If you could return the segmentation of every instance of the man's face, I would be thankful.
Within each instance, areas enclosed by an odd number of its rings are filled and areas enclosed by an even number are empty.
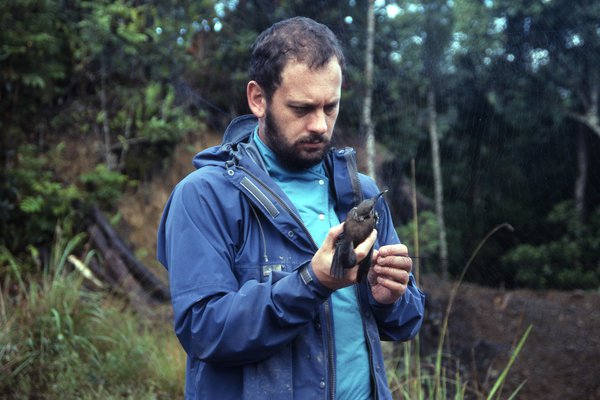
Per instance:
[[[322,161],[330,147],[334,126],[338,115],[341,92],[342,74],[338,60],[334,58],[321,69],[311,70],[306,65],[296,62],[289,62],[283,70],[281,84],[274,93],[271,100],[267,105],[265,115],[259,127],[259,134],[261,138],[277,155],[280,162],[291,169],[301,169],[310,167]]]

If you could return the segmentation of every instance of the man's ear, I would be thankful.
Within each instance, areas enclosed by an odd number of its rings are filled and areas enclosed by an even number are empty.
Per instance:
[[[266,99],[265,94],[263,90],[259,84],[255,81],[250,81],[247,85],[247,99],[249,107],[252,112],[256,117],[260,119],[264,117],[266,109]]]

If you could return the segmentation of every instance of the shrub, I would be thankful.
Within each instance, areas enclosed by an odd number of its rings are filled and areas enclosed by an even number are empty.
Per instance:
[[[0,217],[2,224],[3,233],[0,245],[4,246],[13,253],[20,255],[26,252],[27,247],[46,247],[51,241],[58,221],[64,221],[67,226],[75,223],[78,216],[73,204],[81,198],[81,192],[73,185],[66,185],[55,179],[51,167],[53,156],[49,155],[38,154],[34,146],[27,145],[20,148],[19,156],[19,165],[5,173],[5,177],[0,184],[0,191],[2,199],[0,203]],[[60,153],[62,146],[58,145],[54,152]]]
[[[598,207],[585,224],[578,223],[572,202],[564,202],[555,206],[548,216],[546,223],[549,229],[556,233],[553,240],[539,244],[524,243],[518,246],[503,256],[501,260],[503,267],[514,272],[516,282],[520,285],[540,289],[554,288],[567,290],[574,289],[597,289],[600,285],[600,263],[597,256],[600,249],[600,207]]]

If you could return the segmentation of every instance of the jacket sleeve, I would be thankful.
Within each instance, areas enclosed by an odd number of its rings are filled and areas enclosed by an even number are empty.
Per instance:
[[[259,361],[268,357],[293,340],[317,314],[320,306],[332,292],[316,281],[306,286],[298,272],[279,274],[265,282],[249,280],[240,286],[233,271],[235,258],[236,235],[243,235],[238,199],[220,199],[213,185],[202,179],[185,179],[175,189],[165,209],[159,230],[158,245],[158,258],[168,269],[173,307],[175,332],[188,355],[207,362],[224,366],[240,365]]]
[[[389,305],[383,305],[377,302],[372,296],[369,289],[368,293],[372,311],[377,323],[381,340],[400,341],[410,340],[416,336],[422,324],[424,313],[424,307],[425,297],[421,290],[416,286],[414,278],[411,273],[410,282],[404,295],[394,303]]]
[[[422,324],[424,313],[425,294],[417,287],[413,274],[410,274],[410,282],[404,295],[393,304],[386,305],[378,303],[373,297],[370,288],[366,287],[367,294],[372,311],[376,321],[381,339],[386,340],[400,340],[404,341],[412,339],[418,332]],[[385,245],[401,243],[396,233],[389,208],[385,202],[380,202],[377,209],[380,218],[378,225],[378,241],[380,247]],[[379,191],[372,182],[369,188],[369,180],[364,186],[366,190],[369,190],[375,194]]]

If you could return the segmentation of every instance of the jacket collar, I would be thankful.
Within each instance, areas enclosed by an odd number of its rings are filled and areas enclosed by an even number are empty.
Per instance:
[[[341,219],[345,219],[347,212],[362,200],[362,190],[358,176],[355,150],[349,147],[337,149],[333,148],[324,161],[326,172],[330,179],[336,199],[336,210]],[[231,162],[236,164],[247,155],[255,165],[266,174],[267,169],[263,159],[251,136],[258,123],[258,119],[251,114],[237,117],[230,123],[225,132],[223,138],[222,149],[226,149],[231,155]]]

